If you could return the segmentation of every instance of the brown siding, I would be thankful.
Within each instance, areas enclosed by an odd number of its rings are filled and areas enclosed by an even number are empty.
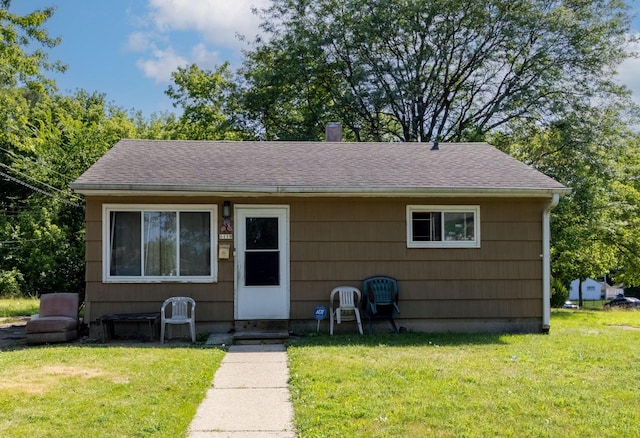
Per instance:
[[[131,197],[95,198],[91,197],[86,199],[86,239],[87,243],[86,258],[86,277],[87,281],[86,296],[90,311],[86,316],[89,321],[94,321],[102,315],[110,313],[159,311],[162,302],[168,297],[184,295],[193,297],[197,301],[196,314],[197,320],[203,322],[212,321],[228,322],[233,320],[234,291],[233,286],[234,267],[231,260],[218,261],[218,283],[102,283],[102,203],[119,204],[191,204],[196,203],[221,205],[221,199],[203,198],[139,198]],[[222,219],[218,218],[219,224]]]
[[[235,204],[285,204],[290,206],[290,232],[291,320],[312,320],[314,307],[320,304],[328,305],[328,296],[333,287],[344,284],[360,287],[364,278],[374,275],[389,275],[399,280],[401,319],[407,321],[433,318],[442,319],[514,320],[531,318],[542,320],[542,212],[546,203],[540,200],[497,199],[339,198],[274,198],[254,199],[230,199]],[[221,214],[222,198],[195,197],[153,198],[118,197],[108,198],[88,197],[87,202],[87,301],[91,302],[91,321],[105,313],[158,310],[165,297],[184,294],[194,297],[198,303],[198,320],[214,322],[232,322],[234,313],[233,259],[218,262],[218,283],[212,284],[158,283],[154,284],[102,284],[102,203],[217,203]],[[431,205],[480,205],[481,248],[406,248],[406,205]]]
[[[291,247],[292,319],[307,319],[316,305],[326,303],[329,291],[340,283],[360,287],[363,279],[373,275],[389,275],[399,279],[401,319],[442,318],[514,319],[523,318],[542,318],[542,220],[543,202],[508,199],[372,199],[299,200],[291,205]],[[480,205],[481,231],[481,248],[406,248],[406,205]]]

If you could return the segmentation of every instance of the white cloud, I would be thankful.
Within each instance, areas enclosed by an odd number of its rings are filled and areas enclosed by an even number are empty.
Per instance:
[[[171,78],[171,73],[175,71],[180,66],[185,66],[189,64],[189,61],[175,52],[173,48],[170,46],[164,50],[160,49],[153,50],[151,58],[145,59],[139,59],[136,64],[144,72],[145,76],[152,78],[158,83],[163,82],[169,82]]]
[[[186,31],[195,31],[202,35],[207,42],[229,48],[239,48],[241,44],[235,35],[239,34],[245,36],[250,40],[259,33],[260,18],[251,12],[253,7],[260,8],[265,7],[269,4],[269,0],[148,0],[149,10],[149,16],[160,30],[165,31],[177,30]]]
[[[192,63],[196,63],[200,68],[205,69],[214,69],[215,67],[220,65],[224,61],[221,61],[219,52],[216,50],[208,50],[207,46],[203,44],[198,44],[192,48],[190,57]]]
[[[621,64],[618,70],[618,80],[632,91],[632,96],[636,103],[640,104],[640,59],[630,59]]]
[[[136,52],[143,52],[155,48],[155,44],[153,42],[153,35],[145,32],[135,32],[130,34],[127,41],[126,48],[131,51]]]
[[[130,34],[126,46],[127,50],[144,54],[137,62],[137,66],[144,72],[145,76],[152,78],[157,82],[170,82],[172,73],[177,67],[195,63],[205,69],[212,69],[230,58],[238,58],[244,43],[238,39],[238,35],[245,36],[250,42],[259,32],[260,19],[252,12],[252,8],[264,8],[270,4],[270,0],[147,0],[145,19],[131,19],[138,30]],[[221,57],[221,52],[225,54],[225,58]]]
[[[618,67],[618,73],[617,77],[619,82],[627,86],[632,92],[632,97],[636,103],[640,104],[640,58],[629,58]],[[630,47],[630,51],[640,55],[640,42],[637,42]]]

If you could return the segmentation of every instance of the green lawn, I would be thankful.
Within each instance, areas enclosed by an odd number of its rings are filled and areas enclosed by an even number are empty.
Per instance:
[[[0,318],[13,318],[21,316],[29,316],[33,314],[37,314],[39,310],[39,298],[0,298]]]
[[[640,355],[640,311],[583,311],[553,310],[550,335],[432,334],[308,336],[288,346],[295,422],[301,437],[541,437],[640,437],[640,383],[638,375]],[[32,347],[0,352],[0,437],[133,436],[183,437],[225,352],[208,348],[174,348],[79,345]]]
[[[211,383],[213,374],[224,354],[222,350],[207,348],[150,348],[83,346],[57,346],[53,347],[36,347],[0,352],[0,437],[62,437],[79,436],[112,437],[138,437],[147,436],[184,437],[199,404]]]
[[[186,436],[186,432],[198,406],[212,382],[213,375],[224,355],[224,351],[210,348],[147,348],[94,345],[61,345],[11,349],[0,353],[0,437],[58,437],[81,436],[120,437],[151,436],[174,437]],[[38,313],[39,299],[0,299],[0,321],[9,322],[17,317]]]
[[[433,334],[403,334],[399,335],[312,337],[289,347],[289,356],[296,425],[301,437],[539,437],[640,437],[640,379],[640,311],[574,311],[554,310],[550,335]]]

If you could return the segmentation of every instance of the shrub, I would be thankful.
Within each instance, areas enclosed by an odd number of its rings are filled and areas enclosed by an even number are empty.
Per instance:
[[[561,280],[552,277],[551,284],[551,297],[550,299],[551,303],[551,307],[562,307],[567,300],[569,296],[569,290]]]
[[[9,271],[0,271],[0,297],[7,298],[14,298],[22,296],[22,292],[24,287],[24,278],[21,272],[14,268]]]

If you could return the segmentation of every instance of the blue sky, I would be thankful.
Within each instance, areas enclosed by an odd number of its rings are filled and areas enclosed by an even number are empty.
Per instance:
[[[229,60],[233,66],[240,66],[243,44],[237,37],[238,33],[252,38],[258,31],[258,20],[250,8],[267,5],[267,0],[13,0],[10,11],[21,14],[52,6],[57,10],[44,26],[52,37],[59,37],[63,40],[56,48],[49,50],[51,60],[58,60],[69,67],[65,73],[52,75],[63,93],[71,93],[78,89],[105,93],[108,100],[126,109],[141,110],[147,116],[154,112],[173,110],[170,99],[163,94],[170,83],[170,75],[177,67],[196,63],[202,68],[211,69]]]
[[[147,117],[154,112],[173,111],[171,101],[163,94],[170,83],[170,74],[179,66],[196,63],[202,68],[211,69],[225,61],[230,61],[233,66],[238,66],[241,61],[242,42],[238,40],[237,34],[244,35],[250,39],[257,34],[259,21],[251,11],[251,7],[265,7],[269,0],[13,0],[10,11],[21,14],[51,6],[57,9],[46,25],[49,35],[62,38],[61,44],[49,51],[51,60],[59,60],[69,67],[64,74],[54,76],[60,90],[68,94],[80,89],[105,93],[108,100],[123,108],[141,110]],[[640,104],[640,60],[631,60],[619,67],[620,80],[633,90],[635,100]],[[640,32],[640,19],[636,18],[634,26],[636,32]],[[631,5],[637,12],[640,8],[635,0]]]

